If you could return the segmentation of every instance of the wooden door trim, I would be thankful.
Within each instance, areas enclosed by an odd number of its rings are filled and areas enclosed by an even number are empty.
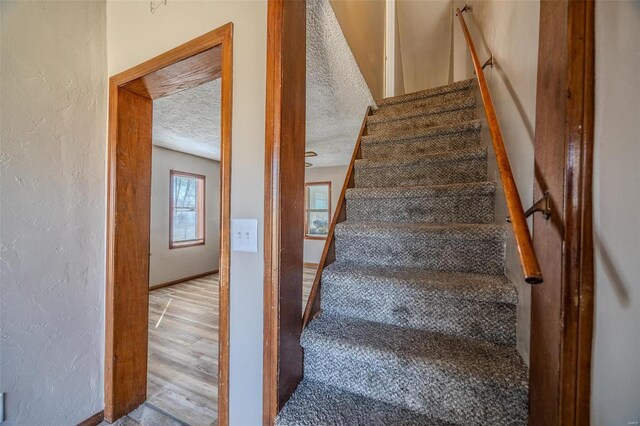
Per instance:
[[[595,38],[594,21],[594,2],[590,0],[563,0],[541,3],[536,136],[536,149],[562,149],[565,154],[552,156],[557,159],[552,165],[540,152],[542,165],[536,161],[536,178],[539,187],[535,188],[534,199],[550,187],[554,213],[550,223],[538,217],[534,219],[534,243],[546,246],[551,227],[562,239],[561,253],[551,255],[557,259],[560,270],[551,275],[544,271],[545,283],[532,289],[532,307],[530,393],[530,424],[589,424],[594,278],[592,222],[592,180],[593,158]]]
[[[221,147],[220,170],[220,272],[219,334],[218,424],[228,426],[229,386],[229,287],[230,231],[231,159],[231,146],[233,67],[232,48],[233,24],[229,23],[132,68],[111,77],[109,81],[109,92],[107,208],[106,309],[105,322],[105,418],[111,422],[126,414],[132,405],[141,404],[146,398],[146,373],[144,383],[134,384],[145,397],[141,400],[122,401],[115,398],[121,391],[117,378],[127,374],[127,366],[118,364],[114,351],[115,345],[122,338],[116,328],[144,321],[146,326],[148,318],[148,309],[142,313],[119,309],[116,293],[117,285],[115,265],[115,241],[118,230],[115,215],[119,192],[116,165],[116,150],[118,146],[118,96],[125,91],[143,98],[154,99],[221,77]],[[146,348],[148,341],[142,342],[126,342],[131,351],[143,349],[146,363]],[[197,73],[183,74],[184,69],[195,69]],[[144,84],[134,84],[140,79],[144,79]],[[220,54],[210,50],[221,50]]]
[[[302,378],[302,349],[299,342],[302,329],[302,278],[304,229],[303,223],[304,185],[306,77],[306,2],[279,0],[268,0],[267,23],[267,62],[266,85],[264,235],[264,329],[263,362],[263,425],[272,425],[280,407],[284,404]]]
[[[588,0],[568,2],[568,49],[570,60],[568,66],[568,95],[566,111],[565,138],[567,142],[567,153],[565,175],[565,223],[564,286],[562,303],[564,315],[560,378],[562,386],[560,390],[561,424],[590,424],[590,389],[593,318],[594,267],[593,255],[592,202],[592,184],[595,106],[594,102],[595,82],[595,2]]]

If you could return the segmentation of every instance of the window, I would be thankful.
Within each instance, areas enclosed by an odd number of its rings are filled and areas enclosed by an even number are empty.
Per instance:
[[[176,248],[187,247],[204,244],[205,176],[171,170],[170,176],[170,219],[169,227],[170,249]]]
[[[330,223],[331,205],[330,199],[331,195],[331,182],[311,182],[305,184],[305,238],[310,239],[323,239],[327,236]]]

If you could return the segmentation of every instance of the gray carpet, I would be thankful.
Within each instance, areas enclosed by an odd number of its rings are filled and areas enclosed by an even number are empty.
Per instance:
[[[367,120],[367,132],[362,141],[362,158],[355,162],[355,187],[346,192],[347,220],[335,226],[335,262],[323,270],[321,293],[322,314],[305,328],[301,343],[304,349],[304,380],[277,417],[278,425],[523,425],[527,423],[528,372],[516,349],[516,288],[505,276],[505,226],[494,224],[495,183],[487,181],[487,151],[480,143],[481,123],[477,120],[471,79],[446,86],[378,101],[378,107]]]

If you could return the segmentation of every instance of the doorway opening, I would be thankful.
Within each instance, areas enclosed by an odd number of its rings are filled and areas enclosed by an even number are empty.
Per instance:
[[[228,424],[229,306],[229,243],[232,78],[232,24],[229,23],[124,72],[110,78],[108,189],[106,328],[105,361],[105,419],[111,423],[145,403],[185,423]],[[182,114],[197,128],[202,120],[217,121],[219,140],[198,145],[195,134],[167,137],[176,123],[177,101],[183,104]],[[207,104],[219,104],[219,117],[206,117],[206,111],[194,106],[194,96]]]
[[[191,425],[211,425],[217,420],[217,385],[218,319],[220,238],[220,96],[221,82],[218,78],[212,81],[153,100],[151,210],[149,285],[149,314],[147,392],[146,406]]]

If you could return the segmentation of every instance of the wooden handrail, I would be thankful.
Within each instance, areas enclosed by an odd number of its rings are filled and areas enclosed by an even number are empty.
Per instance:
[[[460,22],[472,60],[478,83],[494,148],[497,164],[503,187],[518,250],[521,265],[526,282],[533,284],[543,283],[543,278],[533,246],[524,211],[512,172],[498,120],[482,67],[469,31],[461,11],[458,7],[455,14],[459,17]]]
[[[334,215],[329,228],[325,244],[308,299],[303,316],[303,329],[307,325],[312,318],[320,311],[320,296],[319,298],[321,279],[324,267],[327,266],[335,261],[335,242],[334,233],[336,224],[346,220],[346,206],[345,197],[347,189],[355,187],[355,181],[354,168],[355,160],[361,158],[361,142],[366,130],[366,123],[371,111],[371,107],[368,107],[362,123],[358,138],[347,171],[341,193],[339,197]]]

